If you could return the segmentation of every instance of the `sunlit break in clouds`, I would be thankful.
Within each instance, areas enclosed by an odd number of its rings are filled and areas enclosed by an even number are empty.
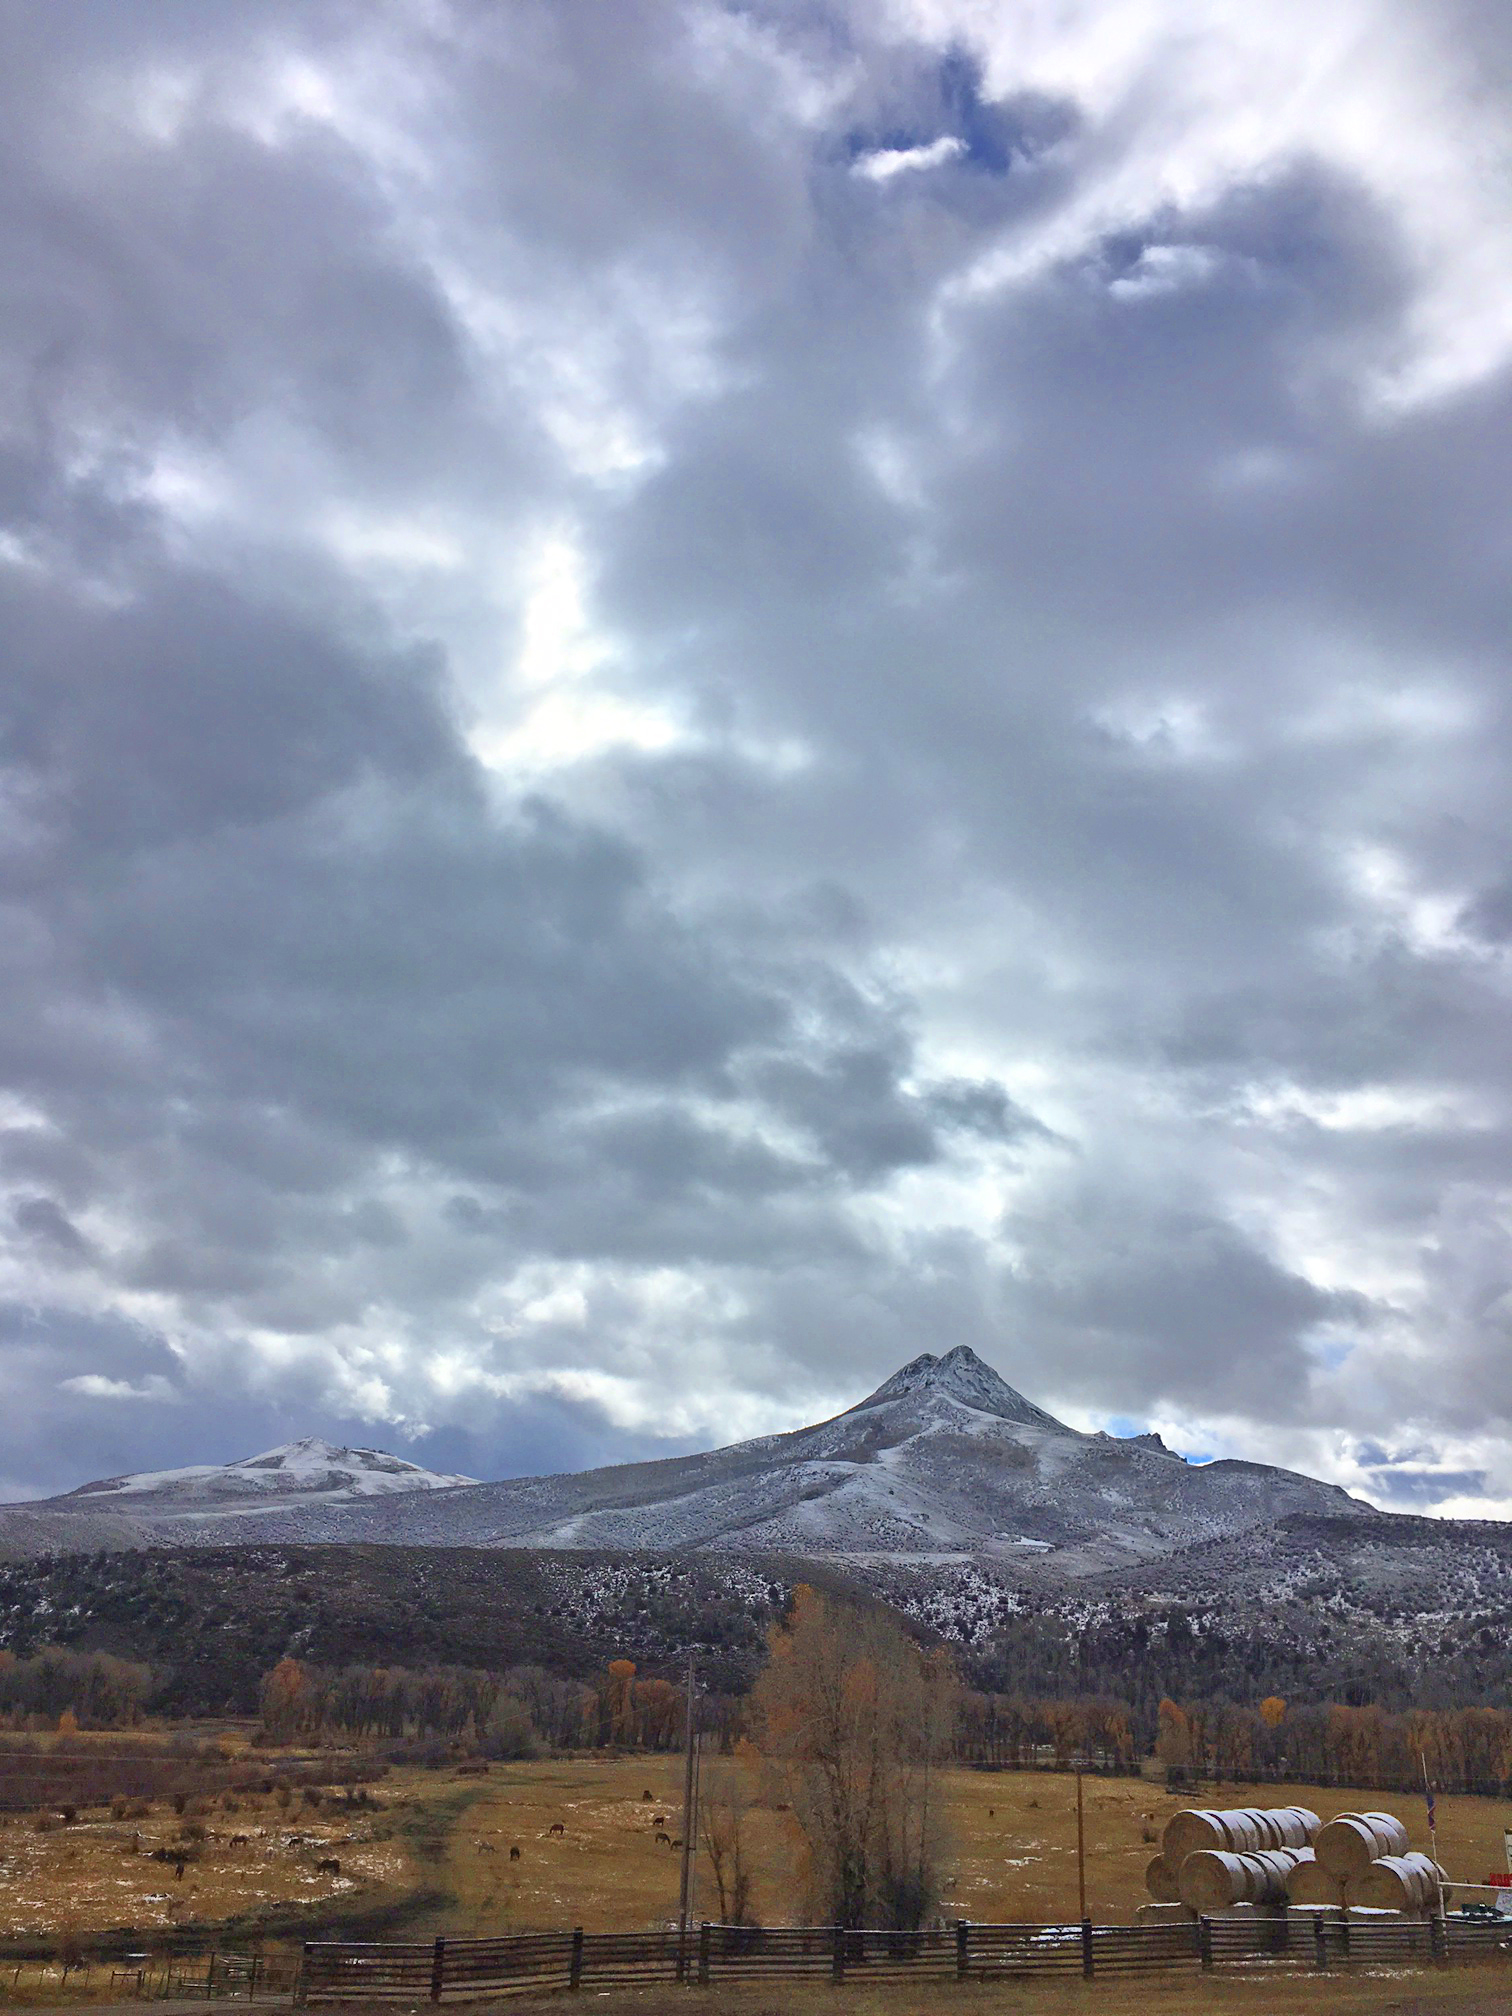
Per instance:
[[[1512,541],[1512,13],[1474,0],[1068,0],[788,6],[346,0],[15,0],[0,7],[0,902],[0,1496],[36,1495],[106,1472],[236,1457],[296,1434],[381,1443],[434,1468],[488,1477],[671,1452],[792,1425],[853,1401],[908,1357],[966,1344],[1062,1417],[1306,1469],[1393,1508],[1512,1516],[1512,866],[1508,644]]]

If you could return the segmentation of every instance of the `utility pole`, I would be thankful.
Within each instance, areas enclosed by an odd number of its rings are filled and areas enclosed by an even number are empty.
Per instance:
[[[1079,1918],[1084,1924],[1088,1917],[1086,1883],[1083,1786],[1083,1773],[1079,1764],[1075,1772],[1076,1785],[1076,1828],[1079,1905]]]
[[[692,1895],[692,1860],[697,1819],[697,1803],[695,1785],[695,1671],[693,1653],[689,1651],[686,1680],[685,1759],[679,1911],[679,1979],[686,1978],[687,1941],[689,1932]]]

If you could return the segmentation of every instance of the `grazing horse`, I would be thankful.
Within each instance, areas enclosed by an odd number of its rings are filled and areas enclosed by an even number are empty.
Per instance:
[[[341,1867],[339,1859],[334,1857],[328,1857],[318,1861],[316,1865],[316,1873],[339,1876],[341,1872]]]
[[[671,1838],[669,1834],[659,1829],[655,1834],[654,1839],[654,1845],[658,1845],[663,1844],[671,1846]]]
[[[652,1791],[648,1789],[642,1792],[641,1798],[643,1802],[654,1802],[654,1795]]]
[[[670,1845],[674,1850],[682,1848],[684,1844],[682,1837],[674,1837],[671,1841]]]
[[[479,1854],[487,1853],[492,1854],[497,1852],[495,1844],[480,1838],[475,1840],[475,1851]]]
[[[652,1825],[655,1827],[666,1827],[669,1823],[669,1816],[663,1813],[652,1815]]]
[[[516,1844],[511,1846],[509,1853],[509,1859],[513,1862],[521,1860],[521,1847]]]
[[[563,1823],[559,1821],[552,1824],[548,1830],[550,1835],[555,1836],[563,1836],[565,1831]]]

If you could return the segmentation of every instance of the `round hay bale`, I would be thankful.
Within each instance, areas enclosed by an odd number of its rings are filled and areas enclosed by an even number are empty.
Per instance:
[[[1198,1913],[1222,1910],[1238,1904],[1271,1905],[1285,1902],[1287,1879],[1297,1858],[1297,1850],[1262,1850],[1239,1854],[1222,1851],[1195,1851],[1184,1860],[1179,1875],[1180,1900]]]
[[[1274,1810],[1270,1816],[1281,1834],[1281,1845],[1292,1848],[1309,1847],[1319,1828],[1318,1816],[1303,1808],[1290,1807]]]
[[[1225,1833],[1231,1851],[1237,1853],[1252,1853],[1263,1845],[1259,1816],[1255,1809],[1227,1809],[1219,1812],[1216,1816]]]
[[[1248,1878],[1240,1856],[1229,1851],[1199,1849],[1188,1854],[1181,1863],[1178,1881],[1180,1902],[1198,1913],[1208,1913],[1226,1909],[1247,1899]]]
[[[1293,1866],[1287,1877],[1287,1894],[1290,1902],[1297,1905],[1343,1907],[1345,1892],[1343,1883],[1327,1871],[1309,1851],[1308,1860],[1299,1859]]]
[[[1182,1809],[1171,1817],[1162,1832],[1162,1856],[1171,1868],[1178,1871],[1188,1854],[1199,1851],[1225,1850],[1228,1846],[1227,1834],[1220,1823],[1218,1815],[1208,1809]]]
[[[1148,1863],[1145,1874],[1146,1886],[1152,1900],[1158,1904],[1177,1904],[1180,1900],[1177,1871],[1171,1868],[1162,1856],[1156,1856]]]
[[[1287,1898],[1287,1885],[1293,1871],[1301,1862],[1304,1856],[1311,1859],[1311,1850],[1280,1848],[1262,1852],[1251,1859],[1256,1869],[1252,1902],[1271,1905],[1283,1904]]]
[[[1373,1812],[1342,1814],[1320,1828],[1313,1843],[1319,1861],[1333,1874],[1349,1883],[1362,1875],[1369,1864],[1383,1856],[1393,1856],[1406,1853],[1408,1845],[1405,1828],[1393,1815]]]
[[[1417,1915],[1432,1909],[1436,1901],[1438,1872],[1426,1856],[1414,1854],[1409,1856],[1385,1856],[1375,1859],[1360,1876],[1351,1880],[1349,1890],[1351,1902],[1363,1908],[1389,1910]]]
[[[1409,1842],[1406,1826],[1392,1813],[1372,1810],[1361,1815],[1370,1825],[1377,1839],[1382,1843],[1381,1854],[1385,1856],[1402,1856],[1409,1853]]]

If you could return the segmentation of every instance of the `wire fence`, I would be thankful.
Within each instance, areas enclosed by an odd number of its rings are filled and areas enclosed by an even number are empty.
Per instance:
[[[678,1984],[710,1986],[762,1979],[806,1979],[833,1983],[1114,1977],[1161,1971],[1277,1970],[1331,1972],[1361,1967],[1422,1967],[1490,1957],[1508,1958],[1509,1924],[1345,1918],[1318,1912],[1259,1913],[1139,1926],[959,1923],[911,1932],[831,1927],[747,1927],[705,1923],[682,1935],[676,1930],[615,1934],[569,1931],[403,1944],[324,1942],[305,1945],[297,1997],[306,2003],[394,1997],[437,2002],[514,1991]]]

